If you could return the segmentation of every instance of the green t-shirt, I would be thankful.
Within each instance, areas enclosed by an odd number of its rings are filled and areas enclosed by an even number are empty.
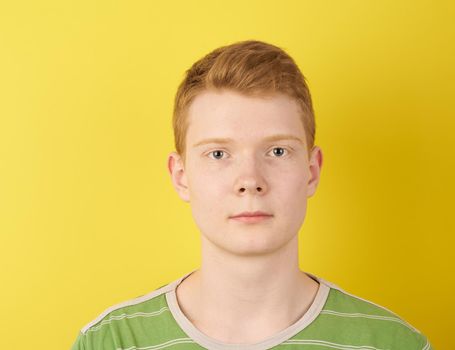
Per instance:
[[[222,350],[226,349],[247,350],[278,349],[288,350],[297,349],[320,350],[327,349],[360,350],[432,350],[432,346],[425,335],[388,309],[369,301],[348,293],[332,283],[310,273],[304,272],[310,277],[319,282],[319,289],[309,309],[299,320],[284,330],[265,340],[254,344],[243,344],[223,343],[204,334],[191,323],[182,312],[177,302],[175,290],[177,285],[193,272],[190,272],[178,279],[148,294],[113,306],[104,311],[94,320],[81,329],[71,350],[150,350],[167,349],[171,350],[204,349]]]

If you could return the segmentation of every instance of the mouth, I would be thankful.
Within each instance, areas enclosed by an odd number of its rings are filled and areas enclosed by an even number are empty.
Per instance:
[[[260,211],[254,211],[252,212],[244,212],[231,216],[231,218],[243,217],[247,217],[264,216],[271,216],[273,215],[266,212]]]
[[[244,212],[230,217],[230,219],[232,219],[236,221],[247,223],[255,223],[265,221],[270,219],[274,216],[273,215],[265,212],[257,211],[255,212]]]

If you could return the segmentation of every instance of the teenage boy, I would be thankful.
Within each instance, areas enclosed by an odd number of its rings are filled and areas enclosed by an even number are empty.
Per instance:
[[[394,313],[379,305],[351,294],[323,278],[299,269],[298,234],[305,218],[308,198],[314,195],[319,181],[323,158],[321,149],[315,145],[315,121],[309,89],[302,74],[292,58],[279,47],[252,39],[216,49],[195,63],[188,71],[176,94],[173,123],[176,151],[169,154],[168,167],[172,182],[180,198],[190,204],[194,219],[201,233],[202,262],[200,268],[146,295],[118,304],[106,310],[83,328],[73,346],[73,350],[108,349],[240,349],[247,350],[274,349],[349,349],[429,350],[431,346],[426,336]]]

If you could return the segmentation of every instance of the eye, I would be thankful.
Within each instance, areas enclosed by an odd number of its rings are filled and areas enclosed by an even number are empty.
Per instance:
[[[286,151],[287,153],[288,150],[282,147],[276,147],[272,149],[273,153],[279,157],[282,157],[284,151]],[[275,150],[278,150],[278,152],[275,152]]]
[[[225,154],[225,151],[221,150],[215,150],[208,153],[209,157],[215,160],[220,160],[222,159],[224,154]],[[284,152],[289,152],[288,149],[281,147],[276,147],[272,149],[272,150],[274,154],[275,155],[279,157],[284,157]],[[213,157],[211,156],[212,154],[213,156]]]
[[[215,159],[221,159],[223,154],[224,154],[224,151],[222,150],[216,150],[209,152],[209,155],[214,154]]]

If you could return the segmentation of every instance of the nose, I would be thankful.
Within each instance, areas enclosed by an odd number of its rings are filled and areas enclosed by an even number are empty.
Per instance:
[[[237,179],[235,186],[235,191],[240,195],[245,195],[249,193],[252,195],[261,195],[265,194],[267,190],[267,186],[266,181],[263,176],[260,167],[256,162],[257,161],[249,159],[249,160],[244,162],[241,166],[240,176]]]
[[[247,186],[244,186],[239,189],[239,193],[250,192],[253,194],[263,192],[263,190],[261,186],[256,186],[256,188],[251,190],[248,188],[250,188],[247,184]],[[253,188],[255,187],[253,186],[250,187]]]

